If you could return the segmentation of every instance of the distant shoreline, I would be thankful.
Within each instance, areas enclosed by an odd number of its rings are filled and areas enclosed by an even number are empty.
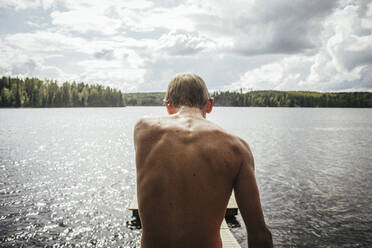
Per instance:
[[[220,91],[212,93],[211,96],[214,98],[215,106],[232,107],[296,107],[319,108],[372,108],[372,92],[351,92],[325,93],[305,91],[268,91],[251,91],[247,92],[237,91]],[[125,99],[127,106],[162,106],[165,95],[165,92],[148,92],[140,93],[128,93],[124,94]]]
[[[22,79],[3,76],[0,80],[0,108],[59,108],[82,107],[114,107],[137,106],[162,106],[165,95],[165,92],[151,92],[123,93],[122,91],[102,85],[71,82],[73,83],[65,82],[61,85],[54,81],[45,81],[35,78],[28,78]],[[238,91],[216,91],[210,94],[214,99],[215,106],[234,107],[300,107],[323,108],[372,108],[372,92],[350,92],[326,93],[307,91],[283,91],[267,90],[243,92],[243,88]]]

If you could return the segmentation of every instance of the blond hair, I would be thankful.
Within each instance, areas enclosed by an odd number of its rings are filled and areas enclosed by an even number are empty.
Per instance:
[[[205,83],[201,77],[195,74],[191,73],[186,73],[184,74],[179,74],[174,77],[169,83],[165,98],[165,100],[172,104],[176,107],[185,106],[193,107],[197,107],[201,109],[205,107],[209,98],[210,98],[209,93],[207,87]]]

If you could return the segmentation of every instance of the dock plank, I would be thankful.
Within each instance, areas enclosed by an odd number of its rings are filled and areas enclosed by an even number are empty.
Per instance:
[[[238,209],[238,207],[236,201],[234,192],[233,192],[230,197],[227,207],[227,209]]]
[[[130,210],[138,210],[138,206],[137,197],[135,194],[135,196],[132,200],[128,208]]]
[[[229,229],[225,220],[224,220],[221,226],[220,230],[220,234],[222,242],[222,247],[225,248],[240,248],[240,246],[239,244]]]

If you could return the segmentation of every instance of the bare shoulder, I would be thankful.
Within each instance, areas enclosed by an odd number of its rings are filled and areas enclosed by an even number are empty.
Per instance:
[[[140,134],[141,133],[149,127],[149,118],[147,117],[141,117],[136,123],[134,127],[134,136],[135,142],[137,141],[138,137]]]
[[[247,142],[242,138],[220,127],[214,123],[209,121],[207,121],[207,128],[217,136],[220,138],[218,140],[224,143],[224,146],[227,146],[233,149],[237,154],[241,154],[243,156],[252,156],[251,150]]]
[[[250,148],[249,144],[243,139],[239,137],[238,138],[239,142],[241,146],[243,158],[246,164],[253,169],[254,169],[254,160],[253,155]]]
[[[222,134],[225,138],[230,140],[232,141],[234,145],[239,146],[239,148],[248,150],[250,151],[249,145],[248,144],[245,140],[238,136],[224,129],[213,123],[211,123],[215,128],[216,131]]]
[[[152,128],[160,127],[160,123],[162,122],[163,117],[141,117],[136,123],[134,127],[134,131],[135,133],[139,131],[150,129],[155,130]]]
[[[252,153],[249,144],[242,138],[236,135],[226,131],[224,131],[224,134],[228,141],[227,144],[229,144],[234,153],[235,156],[243,163],[253,168],[254,170],[254,161]]]
[[[134,139],[135,145],[142,140],[147,139],[147,137],[152,136],[159,132],[161,129],[161,122],[162,117],[141,117],[136,123],[134,127]]]
[[[149,126],[153,121],[154,118],[150,117],[142,117],[136,122],[135,127],[135,131],[142,128]]]

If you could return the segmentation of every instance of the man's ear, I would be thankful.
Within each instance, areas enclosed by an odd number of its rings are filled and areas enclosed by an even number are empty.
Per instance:
[[[213,98],[209,98],[207,103],[206,110],[205,112],[209,114],[209,112],[210,114],[213,108],[214,103],[214,99]]]
[[[173,114],[177,113],[178,109],[171,103],[169,101],[165,101],[165,104],[168,114],[172,115]]]

